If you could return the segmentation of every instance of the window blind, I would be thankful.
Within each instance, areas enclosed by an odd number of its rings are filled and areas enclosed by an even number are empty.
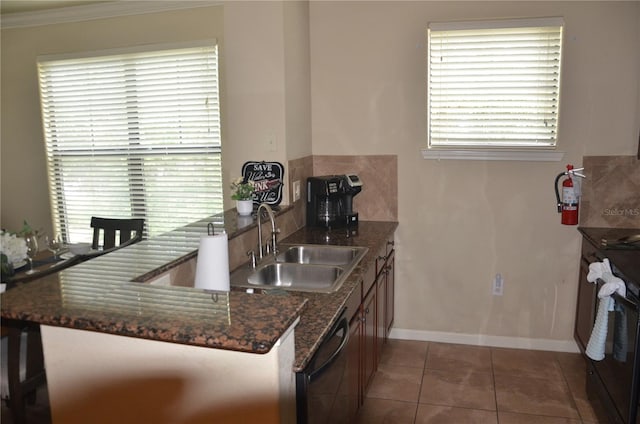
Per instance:
[[[561,18],[429,24],[428,32],[428,147],[469,148],[531,148],[535,147],[552,148],[556,146],[559,108],[562,36],[563,24]]]
[[[221,139],[217,47],[215,42],[197,46],[70,58],[40,58],[38,64],[42,111],[54,228],[69,242],[90,241],[92,232],[90,225],[90,217],[145,218],[145,236],[156,235],[219,212],[223,211],[221,158]]]

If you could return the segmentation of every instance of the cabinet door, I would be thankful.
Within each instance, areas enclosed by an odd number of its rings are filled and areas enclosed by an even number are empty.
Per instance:
[[[376,286],[374,285],[365,298],[363,302],[363,375],[363,385],[366,391],[376,370],[376,325],[375,314],[377,298],[376,295]]]
[[[361,367],[362,364],[361,359],[362,350],[361,349],[361,342],[362,316],[360,312],[353,317],[350,323],[349,339],[349,343],[347,347],[347,375],[345,379],[347,386],[347,402],[348,416],[352,419],[348,422],[354,422],[358,410],[363,400],[361,388],[361,378],[362,374]]]
[[[376,263],[375,272],[376,276],[380,274],[383,270],[387,259],[387,244],[386,244],[382,247],[381,247],[376,257]]]
[[[394,320],[394,304],[395,282],[395,250],[392,250],[388,255],[386,271],[386,297],[385,320],[385,337],[388,337]]]
[[[377,295],[376,308],[376,361],[379,362],[379,358],[381,357],[383,344],[386,338],[385,312],[386,306],[386,273],[383,268],[383,272],[378,277],[376,284],[377,290],[376,297]]]

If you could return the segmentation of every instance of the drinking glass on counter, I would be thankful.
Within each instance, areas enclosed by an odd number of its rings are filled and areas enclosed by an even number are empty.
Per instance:
[[[52,252],[54,256],[54,259],[57,260],[59,256],[59,251],[61,250],[63,243],[60,235],[56,235],[58,236],[46,236],[45,241],[46,241],[48,250]]]
[[[31,274],[35,272],[33,268],[33,258],[37,255],[38,251],[38,247],[37,236],[34,234],[29,234],[25,236],[25,240],[27,248],[27,260],[29,261],[30,269],[26,271],[26,274]]]

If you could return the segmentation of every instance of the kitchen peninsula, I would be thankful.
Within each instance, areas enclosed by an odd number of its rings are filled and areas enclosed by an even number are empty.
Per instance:
[[[392,222],[360,222],[358,236],[341,232],[318,232],[302,228],[287,239],[310,243],[358,245],[370,246],[370,251],[338,291],[328,294],[277,291],[252,294],[239,290],[223,293],[208,292],[177,284],[159,286],[144,282],[196,258],[199,240],[209,222],[224,224],[231,239],[256,227],[228,228],[235,220],[220,216],[198,222],[12,289],[2,295],[2,318],[40,323],[42,330],[53,421],[78,422],[90,416],[105,420],[117,418],[121,422],[145,421],[162,422],[205,422],[213,417],[219,422],[248,422],[259,418],[261,422],[295,422],[295,395],[294,372],[304,367],[360,280],[362,272],[375,262],[375,252],[395,230],[397,224]]]

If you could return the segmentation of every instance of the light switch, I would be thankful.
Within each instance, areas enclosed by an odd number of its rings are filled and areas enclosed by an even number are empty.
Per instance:
[[[300,199],[301,194],[300,193],[300,182],[299,180],[292,182],[293,200],[294,202]]]

